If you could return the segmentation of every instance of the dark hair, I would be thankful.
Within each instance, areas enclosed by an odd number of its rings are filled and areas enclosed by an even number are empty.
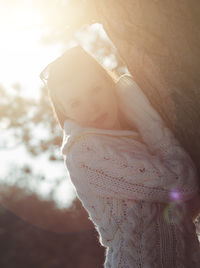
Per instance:
[[[52,62],[45,67],[45,69],[41,72],[40,77],[47,87],[49,96],[52,106],[55,115],[62,129],[64,128],[64,122],[67,118],[67,116],[64,112],[62,108],[59,104],[57,97],[57,93],[61,85],[72,78],[76,72],[77,68],[77,64],[79,67],[83,67],[87,60],[88,61],[99,66],[99,71],[104,73],[104,75],[108,80],[116,81],[116,78],[112,72],[106,69],[90,55],[83,49],[79,46],[72,48],[68,50],[62,55]]]

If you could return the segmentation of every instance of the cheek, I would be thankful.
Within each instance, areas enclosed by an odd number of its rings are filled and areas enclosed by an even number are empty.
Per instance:
[[[88,110],[87,105],[81,105],[75,109],[70,111],[69,117],[73,120],[77,122],[77,123],[84,124],[88,122]]]
[[[72,111],[70,114],[71,119],[75,120],[77,123],[80,123],[85,121],[85,116],[86,118],[85,113],[85,111],[80,109],[75,109],[77,110]]]

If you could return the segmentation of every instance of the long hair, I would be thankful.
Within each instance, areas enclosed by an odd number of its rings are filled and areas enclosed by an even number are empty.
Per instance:
[[[78,75],[77,70],[77,65],[79,68],[84,68],[85,63],[89,61],[92,65],[97,65],[99,72],[103,73],[106,80],[110,80],[114,85],[117,80],[117,78],[114,73],[104,68],[100,63],[96,61],[96,59],[79,46],[77,46],[68,50],[62,55],[52,62],[46,66],[42,72],[41,71],[40,77],[47,87],[50,100],[54,114],[62,129],[64,128],[64,121],[67,120],[67,116],[60,104],[58,100],[58,94],[62,94],[58,88],[71,79],[75,79]]]

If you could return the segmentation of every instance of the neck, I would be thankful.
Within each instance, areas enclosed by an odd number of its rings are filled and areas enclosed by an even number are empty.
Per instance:
[[[118,118],[113,128],[114,129],[118,130],[122,130],[123,128],[119,120]]]

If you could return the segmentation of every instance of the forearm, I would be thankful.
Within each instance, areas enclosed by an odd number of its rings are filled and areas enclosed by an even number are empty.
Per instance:
[[[87,192],[92,192],[99,196],[105,196],[122,199],[127,198],[134,200],[139,200],[167,202],[174,199],[187,200],[193,197],[197,191],[197,181],[196,174],[191,162],[185,156],[182,158],[170,158],[163,161],[157,156],[152,156],[146,149],[144,145],[139,147],[139,144],[132,139],[122,139],[106,136],[103,137],[94,135],[89,136],[85,135],[79,140],[73,143],[73,145],[67,153],[65,160],[68,171],[76,188],[80,187]]]
[[[118,93],[120,109],[125,116],[129,123],[137,127],[143,140],[148,146],[152,152],[156,152],[164,154],[174,153],[173,150],[175,149],[174,145],[179,145],[178,141],[177,141],[172,133],[167,127],[159,114],[153,107],[150,103],[148,99],[143,92],[130,76],[125,76],[120,78],[117,84],[117,93]]]

